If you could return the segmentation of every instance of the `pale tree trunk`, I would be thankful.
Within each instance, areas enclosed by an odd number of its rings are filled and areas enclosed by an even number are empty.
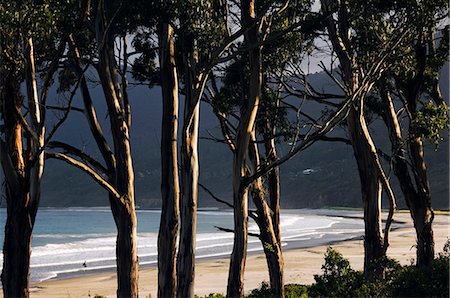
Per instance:
[[[385,111],[382,116],[387,127],[392,145],[393,159],[393,170],[398,180],[407,205],[414,223],[417,237],[417,259],[416,261],[418,266],[429,266],[434,257],[434,242],[432,226],[432,220],[434,215],[431,206],[431,198],[429,195],[429,187],[427,182],[425,162],[423,158],[423,146],[420,139],[413,140],[414,145],[410,145],[411,151],[411,155],[414,160],[413,164],[414,168],[422,169],[413,176],[420,175],[424,178],[415,179],[418,183],[415,187],[409,171],[409,167],[407,162],[406,143],[403,138],[397,116],[389,93],[382,83],[379,88]],[[416,190],[422,189],[421,192]]]
[[[20,90],[17,78],[8,76],[1,83],[1,107],[4,124],[2,130],[5,136],[5,142],[0,139],[0,158],[6,183],[7,218],[5,228],[5,237],[3,251],[4,261],[1,278],[5,297],[29,297],[29,272],[31,248],[31,237],[40,198],[40,189],[44,165],[44,155],[41,149],[44,144],[44,126],[42,121],[35,75],[35,64],[33,42],[31,38],[26,40],[25,61],[25,78],[27,89],[27,98],[29,110],[29,128],[34,136],[28,136],[28,149],[23,152],[22,126],[17,119],[17,114],[22,112],[22,101],[19,94]],[[28,152],[29,156],[23,156],[24,152]]]
[[[368,88],[359,94],[352,106],[347,117],[347,122],[349,134],[358,168],[364,212],[365,231],[364,240],[365,255],[364,262],[364,272],[369,278],[381,276],[382,270],[371,270],[372,264],[376,264],[379,259],[384,256],[388,245],[387,240],[383,242],[381,222],[381,205],[382,181],[381,178],[386,178],[377,155],[376,148],[371,137],[365,120],[364,111],[364,98],[371,87]],[[360,78],[359,68],[354,54],[351,50],[351,40],[349,39],[351,28],[349,28],[347,8],[343,2],[339,2],[337,8],[338,12],[336,21],[330,17],[327,22],[327,28],[330,40],[339,59],[342,76],[345,86],[347,87],[346,94],[348,98],[353,97],[360,87],[359,82]],[[324,13],[330,13],[332,4],[330,0],[321,0]],[[393,211],[395,203],[390,187],[386,179],[383,183],[388,190]],[[388,222],[385,235],[388,235],[391,218],[388,218]]]
[[[272,220],[271,211],[265,199],[261,177],[252,182],[251,192],[252,198],[256,207],[256,212],[257,214],[256,221],[259,227],[261,243],[263,247],[268,267],[271,288],[277,297],[284,297],[284,262],[281,249],[281,245],[278,243],[275,232],[275,228]],[[258,146],[254,141],[253,143],[249,145],[249,160],[253,173],[260,167]],[[256,142],[256,140],[253,134],[252,139]]]
[[[274,232],[279,246],[281,249],[281,238],[280,215],[280,201],[281,197],[280,176],[280,170],[278,166],[272,169],[268,174],[267,181],[269,193],[269,202],[270,208],[272,212],[272,221]],[[278,156],[275,141],[275,128],[270,120],[267,120],[264,136],[264,142],[265,146],[266,158],[269,163],[272,163],[278,160]]]
[[[382,186],[379,178],[378,169],[374,159],[376,155],[376,149],[370,136],[362,112],[358,111],[353,107],[348,116],[347,121],[349,133],[358,167],[364,211],[365,232],[364,241],[365,254],[364,263],[364,269],[365,273],[370,275],[371,271],[371,265],[378,260],[384,255],[383,248],[381,218],[381,198]]]
[[[198,79],[196,72],[195,66],[198,62],[198,55],[196,41],[185,41],[184,47],[186,51],[184,59],[185,69],[185,91],[184,122],[182,134],[181,157],[181,191],[180,214],[180,230],[179,249],[177,259],[177,297],[194,297],[195,264],[196,225],[198,192],[198,136],[199,114],[200,103],[199,96]]]
[[[255,4],[254,0],[241,0],[241,22],[243,28],[248,28],[244,37],[250,49],[249,54],[250,75],[249,80],[249,90],[247,101],[244,105],[239,124],[236,137],[232,176],[233,190],[234,220],[234,240],[230,263],[227,290],[227,297],[243,297],[244,291],[244,275],[247,249],[248,227],[248,186],[242,181],[245,177],[245,158],[247,153],[252,130],[253,130],[261,96],[262,76],[261,48],[258,44],[259,36],[258,28],[256,24]]]
[[[424,157],[423,138],[416,130],[413,123],[417,116],[417,104],[419,101],[420,88],[416,82],[416,86],[409,86],[406,96],[407,103],[411,116],[409,127],[409,145],[412,168],[412,172],[417,190],[417,196],[413,203],[414,223],[417,235],[417,265],[421,267],[430,266],[434,257],[434,238],[432,224],[434,217],[434,212],[431,206],[431,195],[429,181],[427,175],[427,169]]]
[[[161,83],[163,103],[162,129],[161,148],[161,185],[162,205],[160,225],[158,237],[158,297],[176,297],[176,259],[178,227],[179,205],[180,190],[178,176],[177,143],[178,111],[178,81],[175,60],[174,31],[170,24],[164,23],[160,26],[159,41],[159,53],[161,77]]]
[[[108,110],[112,137],[114,145],[115,166],[114,173],[110,174],[109,181],[120,195],[120,200],[110,195],[110,203],[117,229],[116,257],[118,286],[117,297],[138,297],[138,267],[136,229],[137,223],[134,198],[134,175],[131,155],[129,129],[130,119],[128,103],[123,101],[120,85],[118,81],[118,67],[115,60],[114,49],[114,40],[112,35],[106,31],[105,26],[109,21],[107,17],[109,12],[107,8],[108,2],[104,1],[99,4],[97,12],[96,37],[99,48],[99,54],[98,71]]]

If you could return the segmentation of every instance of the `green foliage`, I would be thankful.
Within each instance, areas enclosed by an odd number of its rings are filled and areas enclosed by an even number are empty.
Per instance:
[[[286,284],[284,290],[285,288],[285,298],[308,298],[308,287],[303,285],[293,284]],[[260,287],[251,291],[249,295],[245,296],[247,298],[276,298],[278,297],[267,282],[262,282]]]
[[[311,297],[358,297],[367,295],[370,291],[368,287],[364,285],[364,279],[362,273],[352,269],[348,260],[343,258],[342,254],[329,247],[325,255],[325,261],[322,266],[323,274],[314,276],[315,282],[310,288],[309,293]]]
[[[443,139],[440,134],[441,130],[449,127],[449,119],[448,114],[449,108],[445,102],[439,105],[434,104],[432,101],[428,101],[417,113],[413,123],[414,130],[416,134],[428,140],[432,143],[436,145]]]
[[[315,283],[310,286],[308,293],[310,297],[448,297],[449,293],[449,269],[450,241],[447,241],[443,252],[435,259],[430,267],[426,268],[419,268],[413,265],[402,266],[395,260],[386,257],[381,259],[378,263],[369,266],[383,269],[383,279],[372,281],[365,279],[362,272],[353,270],[350,266],[348,261],[338,252],[330,248],[326,252],[324,265],[322,267],[323,275],[315,275]]]
[[[403,267],[396,273],[396,277],[391,284],[389,295],[396,297],[398,296],[409,297],[449,297],[449,282],[450,278],[449,274],[450,252],[450,240],[447,240],[443,252],[439,253],[438,257],[432,262],[431,266],[424,268],[420,268],[412,265]]]

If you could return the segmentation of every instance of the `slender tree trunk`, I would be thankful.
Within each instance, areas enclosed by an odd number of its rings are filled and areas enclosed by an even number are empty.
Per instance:
[[[432,222],[434,214],[431,205],[431,198],[429,195],[429,187],[427,182],[422,187],[419,183],[415,189],[415,187],[408,168],[406,148],[406,144],[402,137],[399,122],[389,93],[383,84],[379,87],[385,110],[382,116],[388,129],[392,145],[393,159],[393,166],[394,172],[398,180],[407,205],[410,210],[417,236],[417,259],[416,261],[418,266],[429,266],[434,257],[434,242],[432,226]],[[416,139],[411,146],[415,148],[411,152],[411,156],[415,160],[413,164],[414,168],[419,167],[422,171],[415,171],[417,176],[421,172],[424,178],[415,180],[420,183],[427,180],[425,162],[423,158],[423,148],[420,139]],[[416,190],[422,189],[421,192]]]
[[[256,221],[259,227],[261,243],[263,247],[268,267],[271,288],[275,293],[277,297],[284,297],[284,262],[281,249],[276,237],[275,230],[272,220],[271,211],[265,199],[261,177],[253,181],[251,194],[257,211],[257,217]],[[250,143],[249,153],[249,158],[252,170],[254,172],[258,169],[260,164],[259,159],[259,153],[256,142]],[[255,141],[254,134],[253,136],[253,141]]]
[[[247,250],[248,232],[248,188],[241,188],[241,178],[244,170],[241,166],[240,171],[237,165],[241,163],[237,161],[235,155],[233,165],[233,193],[234,215],[234,235],[233,250],[231,256],[227,289],[227,297],[243,297],[244,289],[244,273]]]
[[[116,200],[113,213],[115,220],[117,229],[116,252],[117,278],[118,282],[117,297],[138,297],[138,271],[137,248],[137,234],[136,227],[137,223],[136,219],[136,215],[134,211],[134,206],[123,206],[115,197],[111,197],[111,200]]]
[[[161,168],[162,172],[161,183],[162,204],[161,217],[158,239],[158,297],[176,297],[176,258],[178,229],[179,201],[180,192],[178,176],[177,143],[178,109],[178,81],[175,60],[174,34],[172,26],[167,23],[161,24],[159,39],[160,49],[160,62],[163,102],[163,110],[161,148]]]
[[[98,5],[96,25],[96,37],[99,48],[99,54],[98,71],[108,110],[111,131],[114,147],[115,166],[109,176],[109,180],[121,196],[120,200],[110,195],[110,202],[117,229],[117,242],[116,253],[118,288],[117,297],[138,297],[138,280],[137,233],[136,229],[137,223],[134,198],[134,174],[131,154],[129,128],[131,124],[130,119],[128,102],[124,102],[118,78],[118,67],[115,60],[114,47],[114,37],[106,30],[105,25],[109,23],[108,16],[109,12],[108,8],[109,2],[105,0]]]
[[[254,0],[241,0],[241,22],[243,28],[248,28],[244,36],[247,43],[250,48],[249,53],[250,76],[249,77],[249,92],[242,110],[236,138],[233,162],[233,170],[232,174],[233,192],[234,216],[234,238],[233,249],[231,257],[227,289],[227,297],[243,297],[244,291],[244,275],[247,249],[248,227],[248,185],[242,182],[245,177],[245,158],[247,153],[252,130],[254,126],[260,100],[262,81],[262,71],[261,48],[258,44],[259,36],[259,32],[256,23],[255,4]]]
[[[371,272],[371,265],[378,260],[384,255],[382,238],[381,215],[381,196],[382,186],[379,177],[379,172],[376,163],[376,149],[370,136],[362,112],[352,108],[348,116],[347,121],[349,133],[352,143],[354,153],[357,163],[361,186],[361,191],[364,209],[365,234],[364,239],[365,254],[364,265],[364,272],[370,276],[375,273],[375,277],[380,272]],[[362,104],[358,106],[361,108]]]
[[[198,79],[195,66],[198,64],[198,55],[196,41],[185,41],[185,49],[189,49],[184,57],[186,85],[185,93],[184,122],[182,134],[181,157],[181,191],[180,214],[180,230],[179,249],[177,259],[177,297],[194,297],[195,268],[196,223],[197,215],[198,185],[198,133],[200,100],[199,99],[202,89],[197,87]]]
[[[414,223],[417,235],[417,265],[421,267],[429,266],[434,258],[434,238],[432,224],[434,217],[434,213],[431,204],[431,195],[426,170],[426,165],[423,153],[423,142],[421,137],[414,136],[410,141],[410,149],[414,175],[418,191],[418,196],[413,205]]]
[[[272,221],[274,232],[279,246],[281,249],[281,238],[280,215],[280,197],[281,193],[280,180],[280,171],[279,167],[275,167],[274,169],[269,172],[267,180],[269,192],[269,196],[270,208],[272,212]],[[272,127],[272,123],[269,121],[267,121],[264,138],[265,138],[265,145],[266,157],[269,163],[271,163],[278,160],[278,156],[274,138],[275,132],[275,128]]]

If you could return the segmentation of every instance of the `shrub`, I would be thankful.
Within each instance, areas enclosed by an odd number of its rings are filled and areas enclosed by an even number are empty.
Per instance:
[[[288,284],[286,285],[285,286],[285,298],[307,298],[308,296],[308,290],[309,290],[308,286],[296,284]]]
[[[325,255],[325,262],[322,266],[323,274],[314,276],[315,282],[309,289],[309,295],[313,297],[356,297],[367,296],[370,292],[369,287],[365,285],[363,275],[361,272],[352,269],[348,260],[344,258],[341,253],[329,247]]]
[[[256,289],[253,289],[247,297],[248,298],[256,298],[263,297],[272,298],[276,297],[276,296],[274,292],[270,287],[270,285],[266,282],[262,282],[260,287]]]
[[[447,241],[443,252],[439,254],[429,267],[425,268],[419,268],[415,266],[405,266],[400,269],[396,278],[392,283],[389,294],[392,296],[413,297],[449,297],[449,281],[450,241]]]
[[[308,287],[303,285],[295,284],[288,284],[284,286],[285,292],[285,298],[308,298]],[[246,296],[246,298],[276,298],[278,297],[267,282],[262,282],[260,287],[251,291],[249,295]]]

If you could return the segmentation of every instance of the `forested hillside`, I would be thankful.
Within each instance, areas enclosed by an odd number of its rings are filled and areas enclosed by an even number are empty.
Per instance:
[[[286,208],[298,208],[309,207],[313,208],[335,206],[360,207],[361,203],[358,174],[351,146],[343,143],[322,141],[315,144],[281,167],[282,195],[281,205]],[[130,87],[130,93],[133,118],[131,131],[133,156],[136,174],[136,193],[137,205],[143,208],[160,207],[160,137],[162,101],[159,87],[149,88],[143,84]],[[96,184],[91,182],[91,178],[81,172],[58,161],[48,159],[45,172],[42,202],[42,206],[104,206],[108,204],[106,192]],[[209,139],[201,139],[199,147],[200,153],[200,182],[211,190],[220,198],[231,201],[231,167],[232,157],[226,145],[210,140],[210,133],[220,138],[218,123],[208,103],[202,103],[200,128],[201,136]],[[437,149],[432,143],[427,145],[426,157],[435,208],[449,209],[448,137],[446,132],[445,138]],[[59,131],[55,139],[66,141],[76,145],[83,145],[88,152],[95,150],[95,144],[87,132],[88,128],[84,121],[79,121],[83,116],[73,111],[68,120]],[[389,144],[385,136],[385,128],[380,121],[376,120],[371,125],[373,136],[379,147],[389,152]],[[310,76],[311,83],[328,92],[332,84],[325,73],[317,73]],[[92,89],[103,124],[107,127],[106,109],[103,105],[101,90],[98,86]],[[213,206],[224,207],[200,189],[199,202],[201,207]],[[448,100],[448,66],[442,70],[441,84],[444,97]],[[285,144],[280,152],[280,156],[288,152],[290,148]],[[338,128],[334,134],[345,136],[345,129]],[[396,177],[392,174],[391,180],[396,190],[398,189]],[[315,105],[307,106],[312,113],[319,113]],[[399,207],[406,207],[403,198],[398,198]],[[82,104],[75,102],[74,107]]]

